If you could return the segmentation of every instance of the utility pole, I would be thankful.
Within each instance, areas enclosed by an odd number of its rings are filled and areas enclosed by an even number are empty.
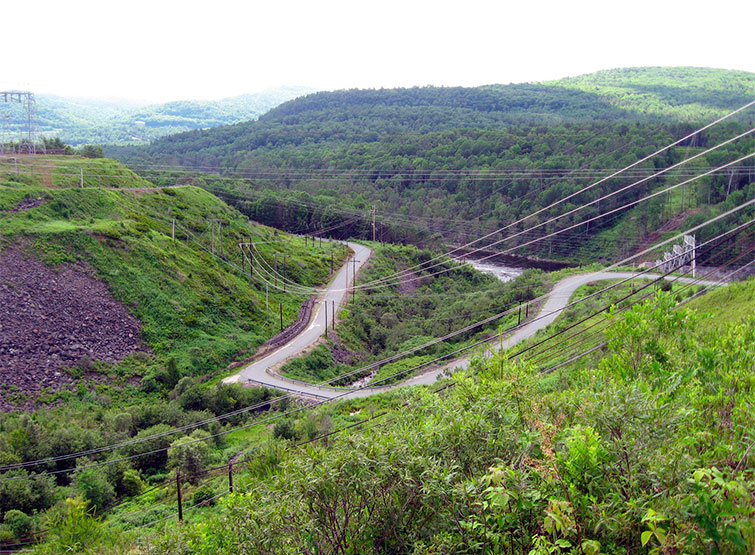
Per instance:
[[[275,276],[276,282],[275,282],[277,286],[277,257],[283,257],[283,274],[281,279],[283,286],[283,291],[286,292],[286,281],[285,283],[286,275],[286,260],[289,254],[279,254],[277,253],[273,255],[276,262],[275,266],[276,278]]]
[[[331,248],[330,257],[330,272],[331,276],[333,275],[334,271],[334,263],[333,252]]]
[[[280,330],[282,333],[283,329],[283,319],[282,306],[282,302],[280,302],[279,305],[280,324]]]
[[[335,317],[336,313],[335,306],[335,302],[333,299],[332,304],[332,317],[331,315],[332,321],[332,330],[335,331]]]
[[[215,252],[214,231],[214,220],[212,219],[210,220],[211,236],[211,252],[214,257]]]
[[[233,480],[233,462],[229,460],[228,467],[228,473],[229,493],[233,493],[234,489]]]
[[[211,237],[211,252],[214,257],[215,253],[215,243],[216,245],[215,236],[215,225],[217,222],[217,229],[219,249],[222,255],[222,237],[221,233],[222,229],[222,224],[221,220],[212,218],[210,219]]]
[[[172,219],[172,240],[175,241],[175,219]]]
[[[327,304],[327,300],[324,301],[325,319],[325,333],[326,339],[328,336],[328,315]]]
[[[179,523],[183,521],[182,495],[181,486],[180,470],[177,469],[176,474],[177,497],[178,509],[178,517]]]
[[[266,312],[269,311],[268,294],[268,285],[269,284],[265,283],[265,292],[266,308]]]
[[[373,205],[371,212],[372,228],[372,241],[375,242],[376,240],[376,209]]]
[[[352,293],[352,297],[351,302],[354,303],[355,295],[356,273],[356,263],[360,262],[353,257],[350,262],[352,263],[353,273],[353,280],[352,287],[353,285]]]

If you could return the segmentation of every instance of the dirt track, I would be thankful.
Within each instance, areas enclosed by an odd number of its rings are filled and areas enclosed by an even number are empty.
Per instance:
[[[82,265],[64,267],[56,271],[34,258],[27,258],[17,249],[7,249],[0,254],[0,411],[32,406],[33,400],[16,400],[10,392],[15,389],[33,396],[44,388],[60,389],[74,384],[74,379],[64,369],[74,366],[84,357],[114,363],[137,350],[145,350],[140,339],[140,323],[110,296],[105,284],[94,278],[91,270]]]

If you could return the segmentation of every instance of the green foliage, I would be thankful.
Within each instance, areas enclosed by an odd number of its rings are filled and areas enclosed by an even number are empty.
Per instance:
[[[35,549],[35,553],[42,555],[66,553],[86,553],[90,554],[109,553],[120,551],[125,547],[121,538],[113,531],[108,529],[87,507],[87,502],[80,497],[66,499],[64,505],[56,510],[54,514],[50,515],[48,524],[49,529],[46,541]]]
[[[86,158],[104,158],[104,151],[102,145],[84,145],[78,149],[78,153],[82,156]]]
[[[87,468],[77,472],[74,478],[76,488],[79,493],[92,509],[93,513],[100,513],[115,500],[115,491],[112,485],[108,481],[99,468]],[[88,459],[83,459],[88,463]]]
[[[276,422],[273,431],[273,437],[276,438],[291,440],[297,438],[297,434],[294,426],[291,420],[287,419],[283,419]]]
[[[33,531],[33,519],[20,510],[13,509],[6,512],[3,517],[3,521],[8,527],[16,538],[24,538],[30,536]]]
[[[258,553],[586,553],[744,553],[755,542],[755,519],[750,498],[755,484],[750,443],[754,431],[750,408],[755,317],[710,333],[690,310],[673,309],[669,294],[661,291],[653,301],[634,307],[625,317],[614,319],[605,363],[563,369],[559,380],[546,383],[528,365],[506,363],[499,357],[478,360],[475,373],[455,374],[452,387],[438,397],[420,390],[405,391],[407,403],[379,426],[290,453],[277,463],[277,471],[252,480],[245,494],[234,496],[204,521],[155,537],[154,548],[160,553],[179,553],[189,545],[194,552],[219,554],[253,550]],[[645,343],[634,340],[637,326],[645,336]]]
[[[215,191],[257,221],[291,231],[336,227],[335,236],[369,238],[372,230],[367,206],[377,207],[379,236],[388,241],[437,246],[441,239],[456,245],[485,234],[583,189],[605,175],[605,168],[621,168],[692,132],[700,121],[709,121],[749,102],[754,78],[752,73],[694,68],[639,68],[610,71],[552,83],[484,87],[338,91],[315,94],[284,104],[254,122],[167,137],[144,148],[112,150],[119,159],[142,164],[204,161],[242,175],[266,174],[251,182],[194,175],[191,181]],[[751,181],[744,172],[729,180],[724,173],[705,177],[669,193],[561,234],[557,241],[521,247],[518,253],[583,262],[610,259],[645,247],[648,236],[670,221],[708,217],[701,209],[752,197]],[[681,161],[749,128],[751,113],[745,113],[694,137],[635,168],[648,173]],[[561,220],[560,228],[598,214],[600,207],[612,209],[679,181],[666,174],[644,182],[598,206],[592,206]],[[752,152],[753,137],[746,137],[694,161],[693,167],[714,166]],[[581,194],[564,207],[569,210],[637,180],[619,176]],[[187,177],[151,172],[155,180],[167,183]],[[553,216],[548,210],[527,219],[534,226]],[[508,238],[504,247],[520,246],[532,237]],[[322,177],[323,170],[344,172],[336,179]]]
[[[54,477],[45,474],[22,479],[0,481],[0,512],[5,512],[14,509],[20,510],[28,514],[49,508],[54,504],[57,499]],[[3,478],[9,478],[21,476],[30,476],[26,470],[10,470],[2,474]]]
[[[192,505],[204,504],[207,505],[213,505],[215,502],[214,498],[216,494],[213,488],[209,485],[202,485],[195,490],[192,499]]]
[[[197,429],[189,435],[177,439],[170,444],[170,449],[168,453],[168,468],[174,469],[187,477],[193,483],[198,483],[202,477],[199,475],[208,461],[209,450],[209,446],[205,439],[209,437],[209,433],[203,430]]]

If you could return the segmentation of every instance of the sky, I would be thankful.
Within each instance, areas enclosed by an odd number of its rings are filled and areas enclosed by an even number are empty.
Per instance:
[[[318,1],[257,0],[237,1],[150,0],[37,1],[4,3],[0,15],[4,53],[0,66],[0,90],[15,88],[74,97],[134,99],[155,102],[184,99],[217,99],[287,85],[299,85],[324,90],[410,86],[472,86],[548,80],[620,67],[653,66],[694,66],[755,71],[755,56],[751,39],[755,10],[755,1],[719,0],[714,3],[695,0],[567,1],[515,0],[446,2],[442,0]]]

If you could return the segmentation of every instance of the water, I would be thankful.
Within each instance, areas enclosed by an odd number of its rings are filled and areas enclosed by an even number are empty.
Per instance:
[[[479,262],[471,259],[464,259],[463,262],[467,263],[477,270],[484,273],[492,275],[505,283],[513,280],[524,272],[524,269],[520,268],[511,267],[495,264],[487,261],[483,262]]]

